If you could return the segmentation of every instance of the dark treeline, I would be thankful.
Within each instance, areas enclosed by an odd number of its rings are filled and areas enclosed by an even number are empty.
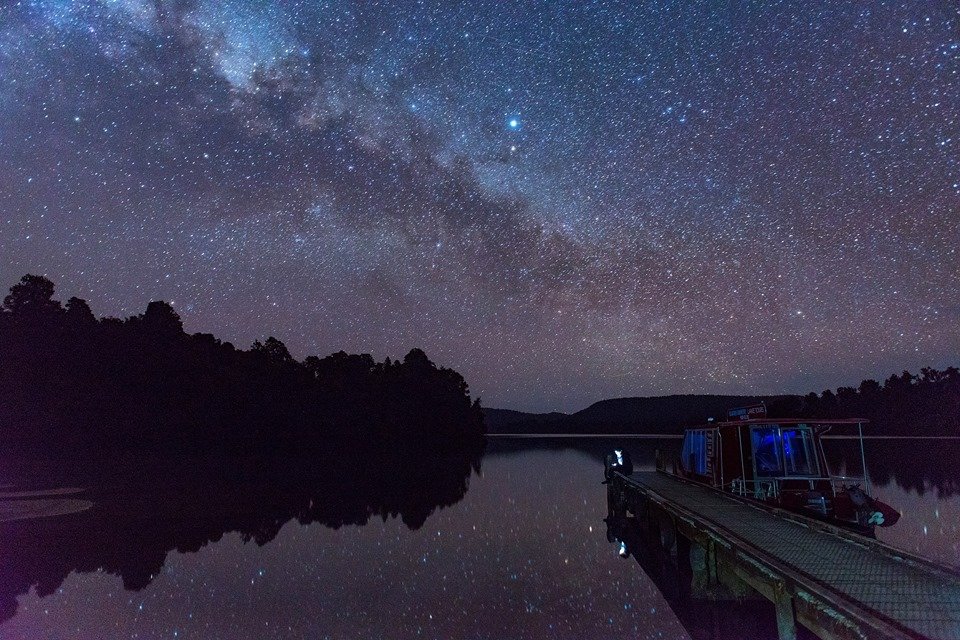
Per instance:
[[[322,358],[312,356],[297,362],[281,341],[271,337],[245,351],[205,333],[186,334],[176,310],[164,301],[151,302],[144,313],[124,319],[95,317],[85,300],[73,297],[63,304],[54,299],[54,284],[44,277],[28,275],[11,288],[0,312],[0,433],[6,451],[33,452],[48,455],[107,454],[122,451],[170,454],[236,451],[263,453],[314,450],[343,439],[385,449],[416,447],[471,449],[483,446],[483,421],[479,401],[471,402],[467,384],[456,371],[436,367],[420,349],[414,349],[400,361],[377,362],[369,355],[338,353]]]
[[[784,396],[767,406],[772,417],[834,418],[861,417],[871,421],[864,433],[876,435],[920,435],[937,436],[960,435],[960,369],[949,367],[943,371],[924,367],[918,376],[904,370],[901,375],[892,375],[882,384],[874,380],[865,380],[857,387],[840,387],[836,391],[826,390],[819,394],[811,393],[805,396]]]
[[[871,421],[864,433],[868,435],[960,436],[960,369],[951,366],[943,371],[924,367],[918,376],[907,372],[890,376],[884,383],[866,379],[857,388],[846,387],[805,395],[749,396],[714,395],[680,395],[602,400],[574,414],[532,414],[508,410],[484,409],[490,433],[612,434],[617,433],[648,433],[681,434],[685,428],[706,423],[709,418],[724,419],[729,409],[764,402],[771,418],[844,418],[861,417]]]

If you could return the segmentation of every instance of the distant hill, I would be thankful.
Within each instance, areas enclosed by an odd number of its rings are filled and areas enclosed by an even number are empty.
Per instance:
[[[524,433],[533,432],[552,433],[556,424],[570,418],[570,414],[555,412],[537,414],[505,409],[483,408],[484,419],[489,433],[514,433],[513,428],[519,425],[523,426],[523,430],[519,431]],[[539,426],[543,431],[536,431],[533,426]]]
[[[717,395],[681,395],[603,400],[573,414],[528,414],[515,411],[483,409],[489,433],[617,434],[624,433],[680,434],[683,428],[703,424],[711,417],[719,420],[725,417],[729,409],[764,402],[771,418],[791,417],[809,419],[861,418],[868,422],[868,433],[876,435],[923,436],[933,437],[960,436],[960,368],[952,366],[942,370],[926,367],[917,375],[906,371],[892,375],[882,383],[872,379],[863,380],[858,387],[845,387],[802,395],[752,396]]]
[[[682,395],[665,396],[609,399],[597,402],[582,410],[572,414],[554,413],[539,414],[500,409],[484,409],[486,424],[489,433],[680,433],[681,428],[704,423],[711,417],[719,419],[725,417],[729,409],[765,401],[768,406],[788,396]]]

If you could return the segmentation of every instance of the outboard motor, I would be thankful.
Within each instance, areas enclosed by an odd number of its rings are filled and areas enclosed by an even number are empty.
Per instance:
[[[871,515],[871,521],[875,524],[881,527],[888,527],[894,525],[899,519],[901,515],[898,511],[891,506],[879,500],[871,499],[874,511]]]
[[[604,473],[605,481],[609,482],[613,477],[614,472],[619,472],[626,475],[633,474],[633,465],[629,452],[621,449],[617,449],[605,456],[605,469]]]
[[[855,509],[858,523],[867,526],[874,525],[882,527],[888,527],[893,525],[900,519],[900,513],[885,503],[870,497],[856,484],[845,489]]]

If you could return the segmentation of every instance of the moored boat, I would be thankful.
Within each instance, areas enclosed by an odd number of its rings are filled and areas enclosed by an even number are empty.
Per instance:
[[[763,504],[799,513],[872,536],[875,526],[887,527],[895,524],[901,515],[890,506],[870,496],[863,445],[862,426],[866,420],[856,418],[833,420],[768,418],[763,404],[731,410],[726,420],[685,430],[680,458],[674,462],[672,472],[680,477]],[[822,436],[836,426],[857,426],[864,478],[831,475],[823,447]]]

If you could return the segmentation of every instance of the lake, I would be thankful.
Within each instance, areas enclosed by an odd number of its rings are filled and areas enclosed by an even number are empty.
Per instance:
[[[763,603],[679,605],[669,601],[637,561],[621,559],[605,535],[606,491],[602,484],[602,454],[620,443],[632,453],[637,466],[652,468],[655,448],[678,449],[676,439],[641,440],[614,438],[517,439],[492,438],[481,461],[450,460],[441,456],[410,459],[406,465],[367,467],[361,456],[290,471],[264,470],[258,461],[246,461],[242,472],[221,473],[222,463],[206,461],[176,466],[125,460],[121,472],[102,470],[93,475],[67,465],[5,464],[0,479],[4,492],[74,486],[85,479],[87,491],[67,497],[89,499],[93,507],[77,513],[0,523],[0,639],[195,638],[199,639],[286,638],[706,638],[764,637],[772,630],[772,612]],[[878,532],[883,541],[939,561],[960,565],[960,441],[877,440],[867,442],[868,462],[876,496],[904,512],[898,525]],[[859,449],[850,441],[830,441],[835,468],[859,471]]]

